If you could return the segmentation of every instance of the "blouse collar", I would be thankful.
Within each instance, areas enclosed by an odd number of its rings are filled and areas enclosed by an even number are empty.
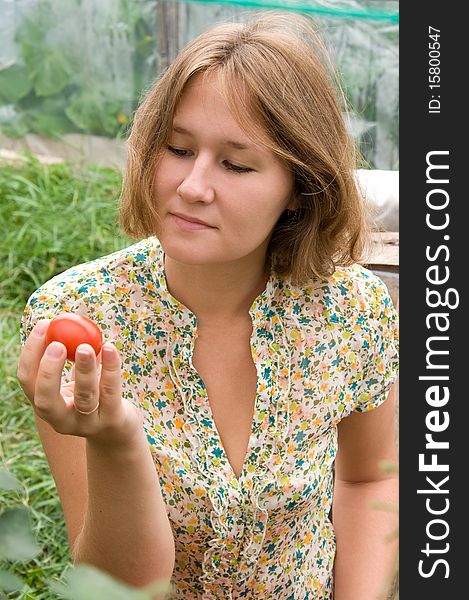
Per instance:
[[[197,326],[197,319],[194,313],[187,307],[173,296],[168,288],[164,263],[164,251],[158,239],[154,237],[154,242],[151,248],[149,256],[149,266],[153,276],[153,280],[158,290],[162,301],[165,307],[169,309],[173,318],[174,324],[188,332],[193,331]],[[273,272],[271,272],[265,288],[254,300],[249,310],[253,322],[268,321],[273,313],[272,308],[278,285],[278,281]]]

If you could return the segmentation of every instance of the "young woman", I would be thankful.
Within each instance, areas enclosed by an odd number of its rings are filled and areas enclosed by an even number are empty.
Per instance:
[[[119,218],[124,231],[141,241],[128,248],[54,276],[30,297],[25,310],[19,380],[35,411],[39,431],[64,510],[74,561],[90,563],[133,585],[142,586],[157,578],[172,579],[174,598],[326,599],[375,600],[393,563],[396,549],[384,539],[396,527],[391,513],[370,508],[370,501],[397,501],[397,480],[380,469],[382,459],[395,461],[395,400],[392,386],[397,376],[397,317],[383,282],[359,263],[366,232],[363,205],[354,181],[355,153],[344,126],[336,88],[320,58],[320,46],[306,19],[273,13],[248,23],[217,26],[189,44],[151,90],[135,115]],[[97,361],[89,345],[80,345],[73,372],[63,345],[55,341],[46,348],[45,333],[51,318],[65,310],[86,315],[99,325],[106,341]]]

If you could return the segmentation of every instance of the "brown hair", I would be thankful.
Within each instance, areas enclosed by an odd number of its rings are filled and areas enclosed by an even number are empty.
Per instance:
[[[136,112],[129,140],[127,165],[122,192],[119,221],[125,233],[135,238],[153,235],[158,216],[155,199],[152,192],[155,167],[162,150],[168,141],[177,104],[189,80],[197,74],[216,73],[234,116],[249,136],[281,158],[294,175],[296,208],[294,213],[287,211],[281,216],[273,231],[267,253],[272,268],[279,276],[290,277],[295,283],[303,283],[315,276],[322,278],[332,273],[337,264],[345,265],[361,261],[366,235],[365,204],[358,190],[355,178],[357,151],[345,127],[340,103],[345,101],[324,47],[308,20],[298,15],[272,13],[264,14],[245,24],[238,23],[218,25],[195,39],[181,52],[149,92]]]

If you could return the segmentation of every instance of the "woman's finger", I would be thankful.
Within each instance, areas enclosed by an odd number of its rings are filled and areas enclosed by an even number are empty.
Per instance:
[[[98,379],[99,379],[101,371],[101,351],[98,356],[96,358],[97,371],[98,375]],[[73,382],[75,381],[75,362],[73,362],[72,367],[70,378],[70,381]]]
[[[37,322],[27,339],[20,356],[17,373],[19,383],[29,400],[33,403],[37,375],[40,363],[46,347],[45,336],[50,320],[45,319]]]
[[[100,399],[103,409],[109,408],[121,401],[122,390],[121,369],[121,360],[117,348],[107,341],[102,348],[101,369],[102,367],[99,387],[100,389]]]
[[[67,408],[65,401],[60,392],[62,375],[67,355],[66,347],[59,342],[53,341],[47,348],[39,363],[35,384],[34,396],[33,402],[37,412],[40,417],[52,423],[63,421]]]
[[[74,399],[75,408],[78,415],[90,416],[99,403],[99,386],[95,350],[88,344],[80,344],[77,349],[75,356],[75,376]]]

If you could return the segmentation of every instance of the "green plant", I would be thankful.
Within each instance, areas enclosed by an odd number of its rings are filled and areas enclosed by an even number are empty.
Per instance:
[[[345,22],[339,27],[324,27],[322,33],[328,46],[347,98],[350,109],[348,116],[351,122],[350,129],[369,168],[386,169],[396,169],[398,158],[399,127],[398,114],[399,103],[398,90],[398,42],[399,28],[398,24],[351,20]],[[372,6],[372,2],[359,2]]]
[[[121,174],[116,170],[91,166],[87,167],[65,163],[46,165],[31,157],[22,164],[4,164],[0,170],[0,196],[1,200],[0,221],[0,309],[8,310],[13,304],[22,307],[31,293],[44,282],[70,266],[93,259],[124,247],[129,240],[117,230],[117,203],[121,182]]]
[[[50,590],[59,597],[68,600],[93,600],[97,598],[101,600],[153,600],[156,594],[161,596],[169,591],[168,581],[157,581],[141,589],[132,588],[119,582],[110,576],[87,564],[65,570],[62,582],[50,582]],[[34,558],[41,553],[41,549],[36,542],[31,524],[30,511],[22,505],[0,511],[0,561],[27,561]],[[19,592],[24,586],[23,580],[8,569],[0,568],[0,593],[5,592],[10,593]],[[23,486],[4,468],[0,466],[0,494],[6,491],[21,492]]]
[[[4,510],[0,513],[0,560],[5,561],[24,561],[34,558],[41,551],[35,540],[31,529],[29,511],[24,507],[15,507]],[[5,569],[0,569],[0,591],[13,592],[20,590],[23,586],[22,580],[16,575]],[[18,481],[4,468],[0,468],[0,493],[3,491],[11,491],[18,492],[22,489]]]
[[[143,87],[154,74],[154,62],[155,42],[152,27],[154,20],[155,0],[146,0],[136,3],[129,0],[121,0],[96,6],[71,0],[39,0],[24,14],[16,32],[17,59],[0,70],[0,105],[9,109],[0,111],[0,126],[7,135],[17,138],[31,131],[47,136],[60,136],[68,132],[83,132],[101,135],[116,136],[124,133]]]

